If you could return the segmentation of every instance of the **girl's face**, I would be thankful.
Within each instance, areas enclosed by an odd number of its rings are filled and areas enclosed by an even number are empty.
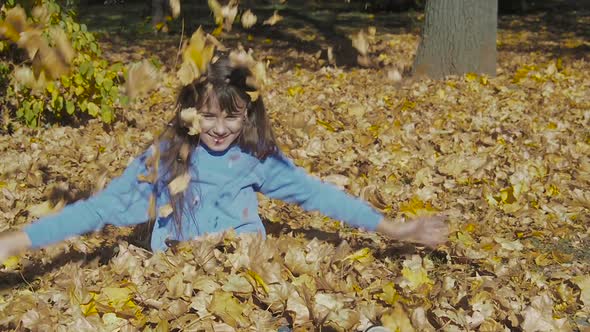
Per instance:
[[[218,98],[215,93],[209,93],[208,99],[199,112],[201,116],[200,126],[201,128],[200,138],[201,142],[207,146],[210,150],[220,152],[225,151],[241,134],[243,125],[245,120],[246,109],[245,102],[237,101],[239,103],[243,103],[243,105],[236,105],[239,111],[234,113],[229,113],[221,109]]]

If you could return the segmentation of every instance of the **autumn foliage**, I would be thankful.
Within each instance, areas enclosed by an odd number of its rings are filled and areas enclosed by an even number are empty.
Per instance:
[[[265,99],[283,151],[309,172],[364,198],[391,218],[447,213],[452,231],[448,243],[434,251],[392,241],[375,234],[351,229],[334,220],[275,201],[263,200],[260,209],[268,230],[269,238],[238,237],[231,233],[180,244],[165,253],[155,255],[139,247],[132,230],[108,228],[98,234],[89,235],[5,261],[0,274],[0,329],[142,331],[194,330],[217,331],[273,331],[289,323],[297,331],[322,330],[355,331],[378,323],[394,331],[582,331],[590,327],[590,162],[589,63],[575,53],[588,42],[570,34],[559,37],[535,33],[538,45],[558,45],[569,53],[529,52],[525,41],[533,37],[528,30],[507,29],[518,23],[507,20],[500,22],[498,75],[494,79],[474,73],[437,81],[406,78],[385,68],[346,69],[329,66],[324,60],[304,52],[260,47],[255,54],[268,65]],[[80,128],[55,126],[38,132],[17,124],[13,136],[0,136],[0,230],[16,228],[102,187],[153,140],[159,129],[173,113],[174,84],[150,84],[151,97],[122,113],[134,121],[116,122],[108,132],[97,119]],[[416,33],[388,33],[377,27],[371,30],[371,46],[361,56],[401,68],[410,63],[419,41]],[[199,57],[192,53],[190,41],[180,56],[196,63],[194,67],[165,65],[160,73],[163,83],[196,76]],[[136,64],[125,91],[137,97],[148,93],[134,81],[157,82],[151,63]],[[178,39],[165,41],[170,47],[160,58],[176,58]],[[193,48],[205,49],[209,45],[204,34],[194,38]],[[236,39],[247,44],[248,35],[236,33]]]

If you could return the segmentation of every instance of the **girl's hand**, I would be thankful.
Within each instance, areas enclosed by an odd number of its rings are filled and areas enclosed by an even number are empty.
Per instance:
[[[437,246],[446,242],[448,238],[449,232],[448,226],[445,224],[446,216],[433,216],[431,217],[419,217],[406,222],[392,222],[385,219],[381,221],[376,230],[381,233],[392,238],[403,241],[417,242],[431,248],[435,248]]]
[[[17,254],[31,247],[31,242],[28,236],[25,232],[21,231],[15,231],[9,232],[0,233],[0,265],[9,257]]]

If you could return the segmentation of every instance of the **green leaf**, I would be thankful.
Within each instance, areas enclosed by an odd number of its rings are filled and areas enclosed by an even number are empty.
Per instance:
[[[30,107],[28,107],[24,109],[24,116],[26,123],[30,123],[32,119],[33,119],[35,115],[33,109]]]
[[[112,122],[113,118],[113,114],[112,109],[110,106],[106,105],[102,105],[101,115],[102,121],[108,124],[109,124]]]
[[[70,78],[66,76],[62,76],[61,79],[62,84],[65,88],[69,88],[71,85],[71,80]]]
[[[121,71],[124,67],[122,63],[118,62],[113,64],[112,64],[109,69],[109,71],[117,72]]]
[[[61,111],[63,109],[64,105],[64,98],[62,96],[58,96],[53,104],[55,110],[57,111]]]
[[[70,115],[72,115],[73,114],[75,110],[75,106],[73,102],[68,100],[67,102],[66,100],[66,112]]]
[[[119,91],[117,87],[114,86],[110,88],[109,93],[110,98],[114,100],[119,96]]]
[[[77,86],[75,89],[74,93],[78,96],[79,96],[84,93],[85,90],[84,89],[82,86]]]
[[[129,105],[130,101],[128,97],[129,96],[123,95],[121,95],[119,100],[122,105]]]
[[[92,52],[97,53],[98,53],[98,45],[96,43],[92,42],[90,45],[90,48]]]
[[[95,76],[95,80],[97,85],[103,85],[103,83],[105,79],[104,73],[102,72],[97,72]]]
[[[103,85],[106,91],[110,90],[113,86],[113,81],[110,79],[108,78],[104,80]]]
[[[89,62],[84,62],[80,64],[79,68],[79,72],[80,74],[85,76],[87,72],[88,72],[91,65],[91,63]]]
[[[88,114],[94,117],[95,117],[99,114],[100,110],[100,109],[96,104],[92,102],[88,102],[87,106],[88,110]]]
[[[74,82],[78,85],[80,85],[84,83],[84,78],[80,75],[82,74],[78,73],[74,76]]]

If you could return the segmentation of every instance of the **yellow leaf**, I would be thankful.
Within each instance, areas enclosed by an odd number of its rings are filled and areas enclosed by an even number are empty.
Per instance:
[[[172,214],[173,210],[172,206],[169,204],[167,204],[159,208],[159,211],[158,216],[161,218],[165,218]]]
[[[1,264],[4,265],[5,269],[9,270],[13,270],[17,269],[20,265],[20,258],[17,256],[13,256],[9,257]]]
[[[213,30],[211,34],[216,37],[220,36],[223,30],[223,25],[221,24],[219,25]]]
[[[402,270],[402,275],[405,279],[399,284],[403,287],[408,286],[411,290],[415,290],[424,285],[432,285],[433,281],[429,278],[426,269],[422,265],[422,260],[419,255],[415,255],[410,259],[405,260],[402,264],[404,266]]]
[[[298,94],[300,94],[304,92],[303,88],[300,86],[296,86],[288,88],[288,92],[289,96],[293,97],[294,96]]]
[[[584,303],[587,308],[590,308],[590,276],[587,275],[583,276],[582,275],[574,277],[570,280],[572,281],[579,287],[581,291],[580,296],[580,300]]]
[[[467,224],[464,228],[465,230],[466,231],[470,233],[473,233],[476,229],[476,225],[472,223]]]
[[[144,96],[150,91],[156,88],[160,81],[160,76],[158,71],[152,63],[146,60],[140,62],[131,64],[127,71],[127,78],[125,84],[126,92],[127,96],[131,99]]]
[[[553,262],[549,255],[545,253],[546,254],[539,254],[535,259],[536,266],[537,265],[542,267],[546,266],[551,265]]]
[[[80,304],[80,307],[84,316],[88,316],[96,314],[98,314],[98,312],[96,308],[96,304],[94,300],[92,300],[87,304]]]
[[[394,305],[398,301],[399,297],[394,285],[391,281],[383,286],[382,293],[381,293],[376,296],[385,302],[390,305]]]
[[[471,72],[466,74],[465,73],[465,78],[469,81],[473,81],[477,80],[478,76],[477,74]]]
[[[362,55],[367,55],[369,48],[369,43],[367,39],[367,37],[364,31],[365,30],[360,30],[360,31],[351,37],[352,42],[352,46]]]
[[[411,110],[415,108],[416,107],[416,103],[412,101],[406,100],[405,100],[402,105],[401,110],[404,111]]]
[[[260,275],[255,272],[255,271],[248,269],[246,273],[247,275],[248,276],[254,280],[255,284],[263,288],[264,292],[267,293],[269,292],[269,288]]]
[[[213,56],[215,46],[206,38],[201,26],[193,34],[188,44],[183,51],[183,62],[176,76],[181,80],[181,83],[185,85],[189,84],[199,77],[204,74]]]
[[[273,14],[273,15],[263,22],[263,25],[274,25],[282,20],[283,20],[283,18],[282,16],[278,14],[278,10],[275,10]]]
[[[415,330],[413,327],[407,314],[403,308],[399,303],[396,303],[391,311],[390,310],[381,317],[381,319],[383,326],[394,332],[414,332]]]
[[[329,131],[331,132],[335,132],[337,130],[334,127],[327,122],[323,121],[318,119],[317,122],[319,125],[325,128]]]
[[[430,216],[439,211],[432,207],[431,203],[425,203],[419,198],[415,196],[410,201],[406,203],[402,203],[400,206],[399,211],[413,217],[424,216]]]
[[[223,19],[222,10],[221,6],[217,0],[208,0],[208,5],[214,15],[216,25],[220,25],[223,23]]]
[[[132,296],[133,290],[127,287],[106,287],[101,290],[99,297],[99,303],[101,299],[106,299],[108,305],[118,310],[122,309],[130,300]]]
[[[231,292],[241,294],[249,294],[253,291],[253,287],[245,277],[238,275],[229,275],[227,281],[223,285],[222,290],[227,292]]]
[[[207,308],[210,312],[221,319],[227,324],[235,328],[242,326],[246,326],[247,322],[242,313],[245,309],[243,304],[241,303],[230,293],[222,291],[215,291],[211,301]]]
[[[568,263],[572,261],[574,257],[573,255],[560,252],[556,250],[553,250],[552,252],[552,256],[555,261],[561,264]]]
[[[344,258],[344,260],[358,261],[362,264],[374,262],[374,258],[369,248],[363,248],[351,254]]]
[[[190,181],[191,177],[190,173],[186,172],[173,180],[168,184],[169,192],[170,190],[170,195],[175,195],[186,190]]]
[[[242,14],[241,19],[242,26],[246,29],[248,29],[254,25],[257,21],[257,17],[248,9]]]
[[[169,8],[171,9],[172,15],[173,18],[177,18],[180,14],[181,10],[181,7],[180,0],[169,0]]]
[[[18,42],[20,38],[20,34],[29,28],[26,15],[24,10],[19,4],[6,12],[6,16],[4,21],[0,22],[0,36],[4,36],[14,42]]]

